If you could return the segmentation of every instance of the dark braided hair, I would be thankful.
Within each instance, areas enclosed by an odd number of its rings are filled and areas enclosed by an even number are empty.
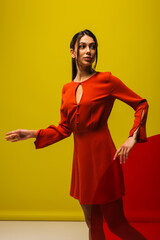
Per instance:
[[[93,68],[95,69],[95,68],[97,64],[98,55],[98,51],[97,49],[98,45],[97,40],[95,36],[90,30],[86,29],[84,30],[79,32],[74,35],[70,43],[70,49],[71,47],[74,51],[75,47],[76,40],[77,42],[77,59],[78,61],[79,51],[79,43],[82,36],[87,35],[93,38],[94,41],[96,46],[96,60],[95,64]],[[76,76],[77,72],[76,62],[76,58],[72,58],[72,82]],[[78,62],[77,60],[77,64],[78,66]]]

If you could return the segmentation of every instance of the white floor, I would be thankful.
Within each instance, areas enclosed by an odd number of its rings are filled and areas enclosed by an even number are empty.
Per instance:
[[[88,228],[85,222],[77,221],[71,222],[73,221],[0,221],[0,240],[87,240],[89,239]]]

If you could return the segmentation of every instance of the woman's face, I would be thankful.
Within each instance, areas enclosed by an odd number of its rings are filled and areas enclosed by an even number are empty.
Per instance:
[[[94,41],[93,38],[87,35],[83,35],[85,36],[81,37],[79,44],[79,53],[78,60],[79,64],[85,66],[92,65],[95,60],[96,54],[96,46]],[[72,58],[76,58],[77,60],[77,41],[75,44],[75,49],[70,49],[70,51]]]

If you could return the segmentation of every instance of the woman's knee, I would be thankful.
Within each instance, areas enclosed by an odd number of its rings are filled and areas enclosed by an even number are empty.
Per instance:
[[[80,204],[83,210],[85,218],[86,223],[89,229],[91,226],[91,205],[85,204]]]
[[[86,223],[89,229],[95,225],[95,226],[99,226],[103,224],[103,216],[101,212],[100,206],[98,204],[90,205],[85,205],[81,204],[81,206],[84,212],[85,218]]]
[[[119,199],[108,204],[105,204],[101,205],[101,207],[102,213],[104,217],[109,229],[113,232],[116,229],[123,223],[125,223],[127,221],[125,217],[123,209],[123,205],[122,198]]]
[[[91,229],[91,220],[92,219],[88,218],[86,220],[87,227],[90,229]]]

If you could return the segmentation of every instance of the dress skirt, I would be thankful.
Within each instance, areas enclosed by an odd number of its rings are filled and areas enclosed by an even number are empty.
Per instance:
[[[124,179],[123,176],[122,167],[120,163],[119,156],[114,160],[113,159],[116,149],[111,137],[107,124],[99,129],[85,132],[81,133],[74,133],[74,149],[73,153],[72,174],[71,180],[70,195],[75,198],[78,199],[81,204],[99,204],[108,203],[117,199],[125,195]]]

